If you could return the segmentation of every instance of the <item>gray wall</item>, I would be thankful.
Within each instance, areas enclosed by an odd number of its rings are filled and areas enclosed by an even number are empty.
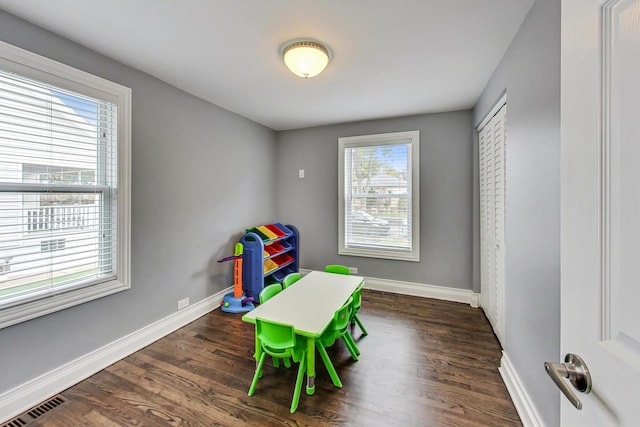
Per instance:
[[[322,269],[326,264],[337,263],[357,267],[362,275],[372,277],[467,289],[472,288],[473,157],[472,111],[455,112],[370,121],[278,132],[278,167],[277,182],[278,218],[299,227],[301,238],[301,268]],[[338,255],[338,137],[395,132],[409,130],[420,130],[420,186],[421,262],[395,261]],[[305,179],[298,179],[298,169],[305,169]]]
[[[507,300],[505,349],[546,424],[559,424],[559,394],[542,370],[542,362],[559,358],[559,146],[560,8],[558,0],[537,0],[512,44],[481,97],[475,110],[345,124],[276,133],[255,123],[189,95],[144,74],[88,50],[0,11],[0,39],[133,88],[132,290],[0,330],[0,394],[176,311],[176,300],[189,296],[193,303],[232,284],[230,266],[216,264],[215,260],[229,254],[244,227],[277,219],[298,226],[301,232],[301,267],[318,270],[330,262],[355,266],[366,276],[469,289],[477,282],[473,248],[477,243],[474,197],[474,140],[472,130],[506,89],[508,93],[507,199]],[[421,263],[337,256],[337,169],[339,137],[411,130],[421,131]],[[307,177],[298,180],[298,169],[305,169]]]
[[[0,11],[0,40],[10,43],[132,88],[132,289],[85,304],[0,330],[0,394],[175,312],[177,300],[187,297],[194,303],[231,285],[231,263],[219,264],[214,260],[233,254],[233,245],[246,227],[274,220],[274,207],[276,138],[273,131],[181,91],[147,75],[123,65]]]
[[[504,349],[514,366],[535,406],[547,425],[559,425],[559,393],[544,371],[543,362],[547,360],[558,360],[560,356],[560,94],[560,2],[556,0],[536,0],[524,23],[483,93],[474,111],[474,124],[480,122],[503,92],[507,90],[506,265],[506,338]]]

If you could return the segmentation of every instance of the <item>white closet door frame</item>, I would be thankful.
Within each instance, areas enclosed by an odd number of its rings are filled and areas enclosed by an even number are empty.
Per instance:
[[[477,128],[479,145],[479,156],[480,232],[480,260],[481,284],[480,303],[500,342],[504,343],[505,333],[505,260],[506,249],[505,240],[506,163],[506,94],[494,107]]]

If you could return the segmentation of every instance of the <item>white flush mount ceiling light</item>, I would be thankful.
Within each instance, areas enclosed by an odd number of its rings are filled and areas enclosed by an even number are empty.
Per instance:
[[[283,58],[286,66],[295,74],[301,77],[306,78],[314,77],[324,70],[329,61],[329,53],[326,47],[318,42],[307,40],[292,42],[286,45],[283,51]]]

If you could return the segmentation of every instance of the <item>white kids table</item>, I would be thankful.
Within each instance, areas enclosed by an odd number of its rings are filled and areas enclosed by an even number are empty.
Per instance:
[[[364,277],[313,271],[256,308],[243,315],[242,320],[254,324],[257,317],[267,320],[292,325],[296,334],[307,338],[307,384],[306,388],[307,394],[312,395],[315,391],[315,340],[320,337],[333,318],[334,313],[344,304],[363,281]],[[255,356],[257,360],[261,351],[260,344],[256,339],[256,351]]]

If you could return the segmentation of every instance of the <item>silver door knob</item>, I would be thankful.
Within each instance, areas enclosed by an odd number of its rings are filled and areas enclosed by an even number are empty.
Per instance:
[[[547,373],[562,392],[568,399],[578,410],[582,410],[582,403],[575,395],[570,388],[564,378],[568,379],[575,389],[583,393],[587,394],[591,391],[592,385],[592,380],[588,368],[582,359],[578,356],[574,354],[568,353],[565,357],[565,363],[559,363],[545,362],[544,365]]]

